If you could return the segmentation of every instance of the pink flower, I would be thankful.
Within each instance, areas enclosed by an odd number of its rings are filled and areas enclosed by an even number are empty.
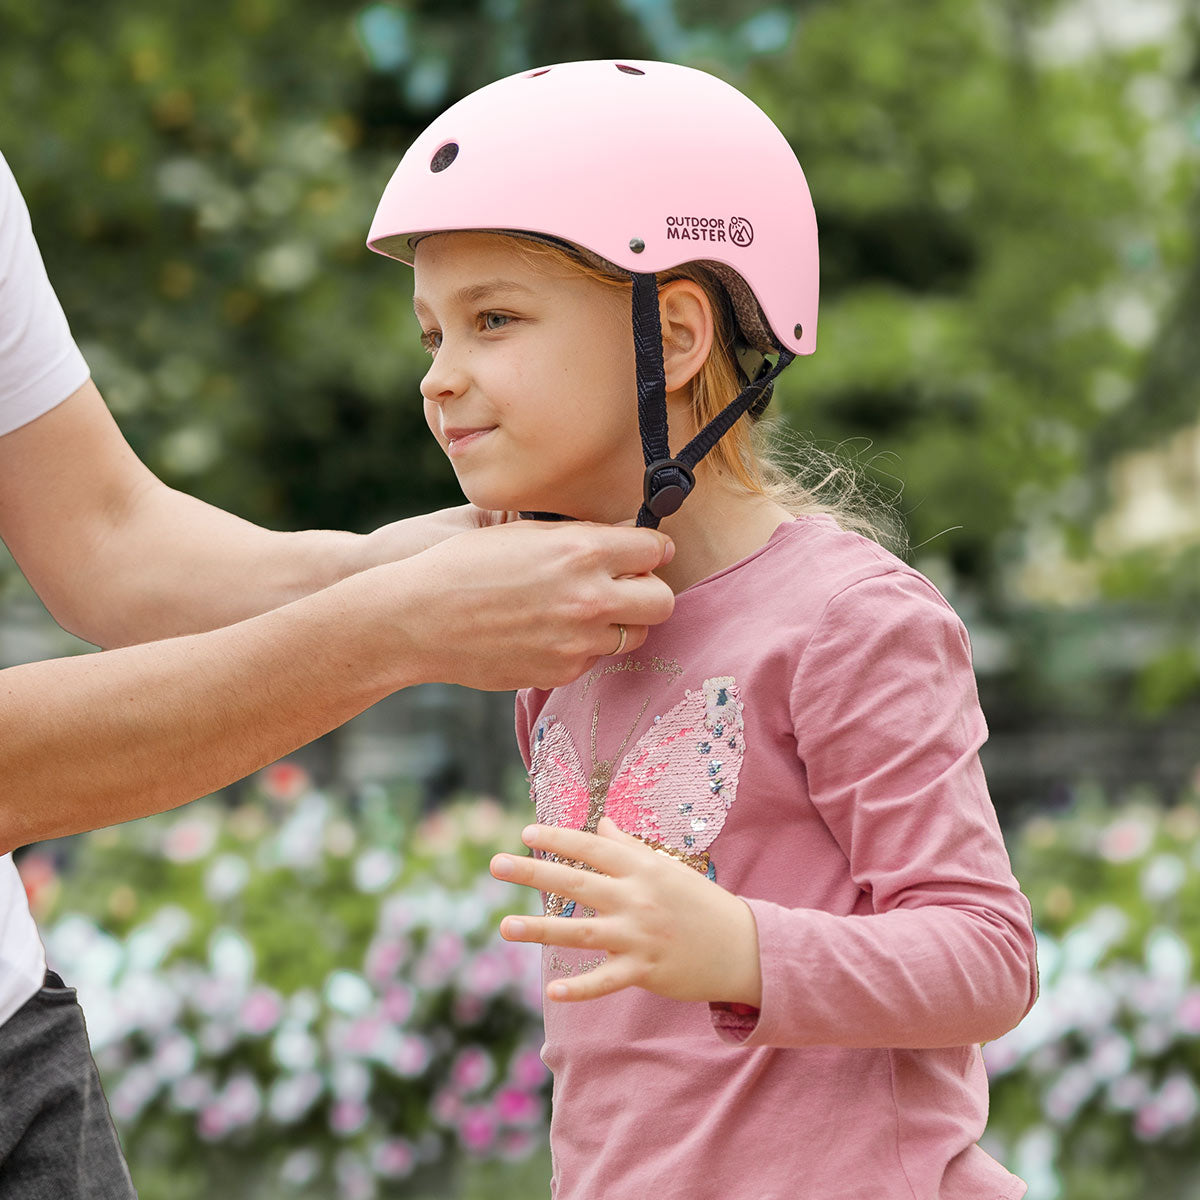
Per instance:
[[[329,1121],[331,1130],[342,1137],[359,1131],[366,1122],[369,1114],[366,1105],[361,1102],[352,1100],[338,1100],[331,1106]]]
[[[390,1060],[390,1065],[401,1077],[413,1078],[422,1074],[429,1064],[431,1057],[430,1047],[425,1039],[412,1035],[407,1035],[402,1038]]]
[[[515,1054],[509,1068],[509,1079],[516,1087],[529,1091],[539,1088],[549,1079],[549,1070],[541,1059],[539,1050],[527,1048],[519,1051]]]
[[[1147,1141],[1157,1140],[1165,1133],[1168,1127],[1168,1122],[1165,1115],[1157,1103],[1152,1102],[1139,1109],[1136,1115],[1134,1125],[1135,1132],[1140,1139]]]
[[[536,1148],[540,1139],[531,1132],[523,1130],[509,1130],[504,1133],[500,1139],[499,1154],[502,1159],[511,1162],[522,1161],[528,1158]]]
[[[497,1092],[494,1100],[496,1113],[502,1123],[512,1125],[533,1125],[541,1119],[542,1105],[536,1097],[518,1088],[506,1087]]]
[[[48,909],[59,889],[58,876],[52,859],[49,855],[36,851],[31,851],[24,856],[18,865],[19,872],[30,907],[36,915],[40,915]]]
[[[265,793],[273,799],[281,801],[294,801],[311,786],[311,780],[307,772],[295,764],[287,760],[282,760],[264,769],[260,774],[260,785]]]
[[[451,1079],[454,1087],[461,1093],[469,1093],[477,1091],[490,1081],[494,1073],[494,1064],[487,1052],[478,1047],[468,1047],[460,1052],[451,1069]]]
[[[451,931],[445,931],[436,935],[428,945],[417,967],[416,974],[417,983],[424,988],[433,989],[443,986],[453,975],[462,961],[466,950],[465,944],[461,936]]]
[[[489,1110],[480,1106],[472,1106],[463,1111],[458,1129],[459,1140],[470,1153],[482,1154],[489,1150],[495,1141],[497,1132],[495,1119]]]
[[[1101,831],[1098,844],[1099,854],[1108,861],[1115,863],[1127,862],[1142,856],[1150,846],[1153,836],[1153,829],[1148,817],[1126,816],[1114,821]]]
[[[412,1013],[414,1006],[413,991],[402,984],[388,988],[381,1005],[383,1016],[390,1022],[397,1024],[404,1024]]]
[[[395,1138],[381,1143],[375,1147],[371,1157],[371,1161],[376,1173],[386,1178],[396,1179],[407,1177],[415,1167],[415,1154],[412,1145],[403,1139]]]
[[[180,863],[194,861],[207,855],[216,842],[217,832],[214,822],[201,816],[189,815],[176,821],[164,835],[162,843],[162,852],[171,862]]]
[[[1176,1023],[1180,1031],[1193,1035],[1200,1034],[1200,988],[1194,988],[1189,990],[1180,1003],[1176,1015]]]
[[[346,1052],[360,1056],[369,1054],[377,1044],[384,1029],[384,1024],[379,1018],[372,1016],[364,1016],[353,1021],[346,1030],[342,1042],[342,1047]]]
[[[444,1089],[435,1095],[431,1104],[431,1111],[435,1121],[444,1126],[453,1125],[458,1119],[463,1107],[459,1098],[454,1092],[448,1089]]]
[[[399,968],[408,956],[410,948],[405,941],[376,939],[371,945],[368,951],[364,973],[373,983],[382,984],[394,978]]]
[[[276,1027],[283,1015],[284,1009],[282,1000],[273,989],[263,986],[257,986],[249,993],[243,1002],[240,1013],[240,1022],[243,1029],[252,1035],[259,1036],[266,1034]]]
[[[460,993],[454,998],[453,1013],[455,1023],[461,1026],[469,1026],[477,1024],[483,1016],[486,1010],[486,1002],[480,996],[467,993]]]
[[[197,1131],[200,1137],[207,1141],[219,1140],[228,1134],[232,1128],[233,1123],[219,1102],[214,1102],[204,1107],[201,1111],[197,1120]]]

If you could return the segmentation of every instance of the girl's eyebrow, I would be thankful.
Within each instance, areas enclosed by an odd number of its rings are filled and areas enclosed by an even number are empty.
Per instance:
[[[532,289],[517,281],[499,278],[465,286],[454,292],[451,298],[452,302],[458,305],[476,305],[498,296],[516,293],[532,294]],[[428,315],[430,311],[428,306],[420,296],[414,296],[413,303],[414,312],[419,316]]]

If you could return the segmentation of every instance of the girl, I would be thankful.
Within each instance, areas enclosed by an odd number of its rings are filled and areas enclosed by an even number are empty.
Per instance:
[[[517,726],[538,820],[524,838],[534,857],[496,856],[493,874],[542,891],[546,916],[504,919],[508,939],[542,943],[547,995],[545,1060],[555,1074],[552,1193],[561,1200],[740,1198],[1011,1200],[1025,1187],[979,1148],[988,1097],[979,1044],[1012,1028],[1033,1002],[1036,980],[1029,908],[1012,875],[976,754],[985,737],[963,626],[929,581],[777,479],[748,436],[780,369],[816,347],[816,226],[804,176],[783,136],[753,103],[710,75],[666,63],[561,63],[498,82],[456,104],[414,142],[384,193],[368,244],[415,267],[415,309],[432,362],[422,386],[427,419],[474,505],[600,522],[662,523],[678,552],[659,573],[677,593],[674,616],[628,654],[623,627],[613,627],[613,653],[570,686],[518,695]]]

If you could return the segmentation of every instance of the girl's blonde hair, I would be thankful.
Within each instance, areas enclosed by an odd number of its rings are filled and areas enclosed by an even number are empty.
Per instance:
[[[893,501],[856,464],[794,436],[775,421],[738,419],[696,468],[698,477],[708,473],[739,492],[768,498],[795,516],[819,514],[831,515],[841,527],[859,532],[902,553],[904,546],[903,526]],[[738,328],[733,305],[723,284],[699,262],[657,273],[659,287],[678,279],[688,279],[702,287],[709,301],[714,321],[713,349],[689,385],[692,414],[697,430],[703,428],[735,399],[743,385],[735,350]],[[567,247],[518,236],[514,239],[536,267],[589,278],[607,287],[632,290],[628,273],[582,257]]]

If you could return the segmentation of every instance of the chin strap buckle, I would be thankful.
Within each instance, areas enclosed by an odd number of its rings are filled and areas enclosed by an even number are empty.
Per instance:
[[[675,513],[681,506],[695,484],[695,477],[691,468],[677,459],[660,459],[647,466],[644,474],[643,491],[645,507],[659,519]]]

